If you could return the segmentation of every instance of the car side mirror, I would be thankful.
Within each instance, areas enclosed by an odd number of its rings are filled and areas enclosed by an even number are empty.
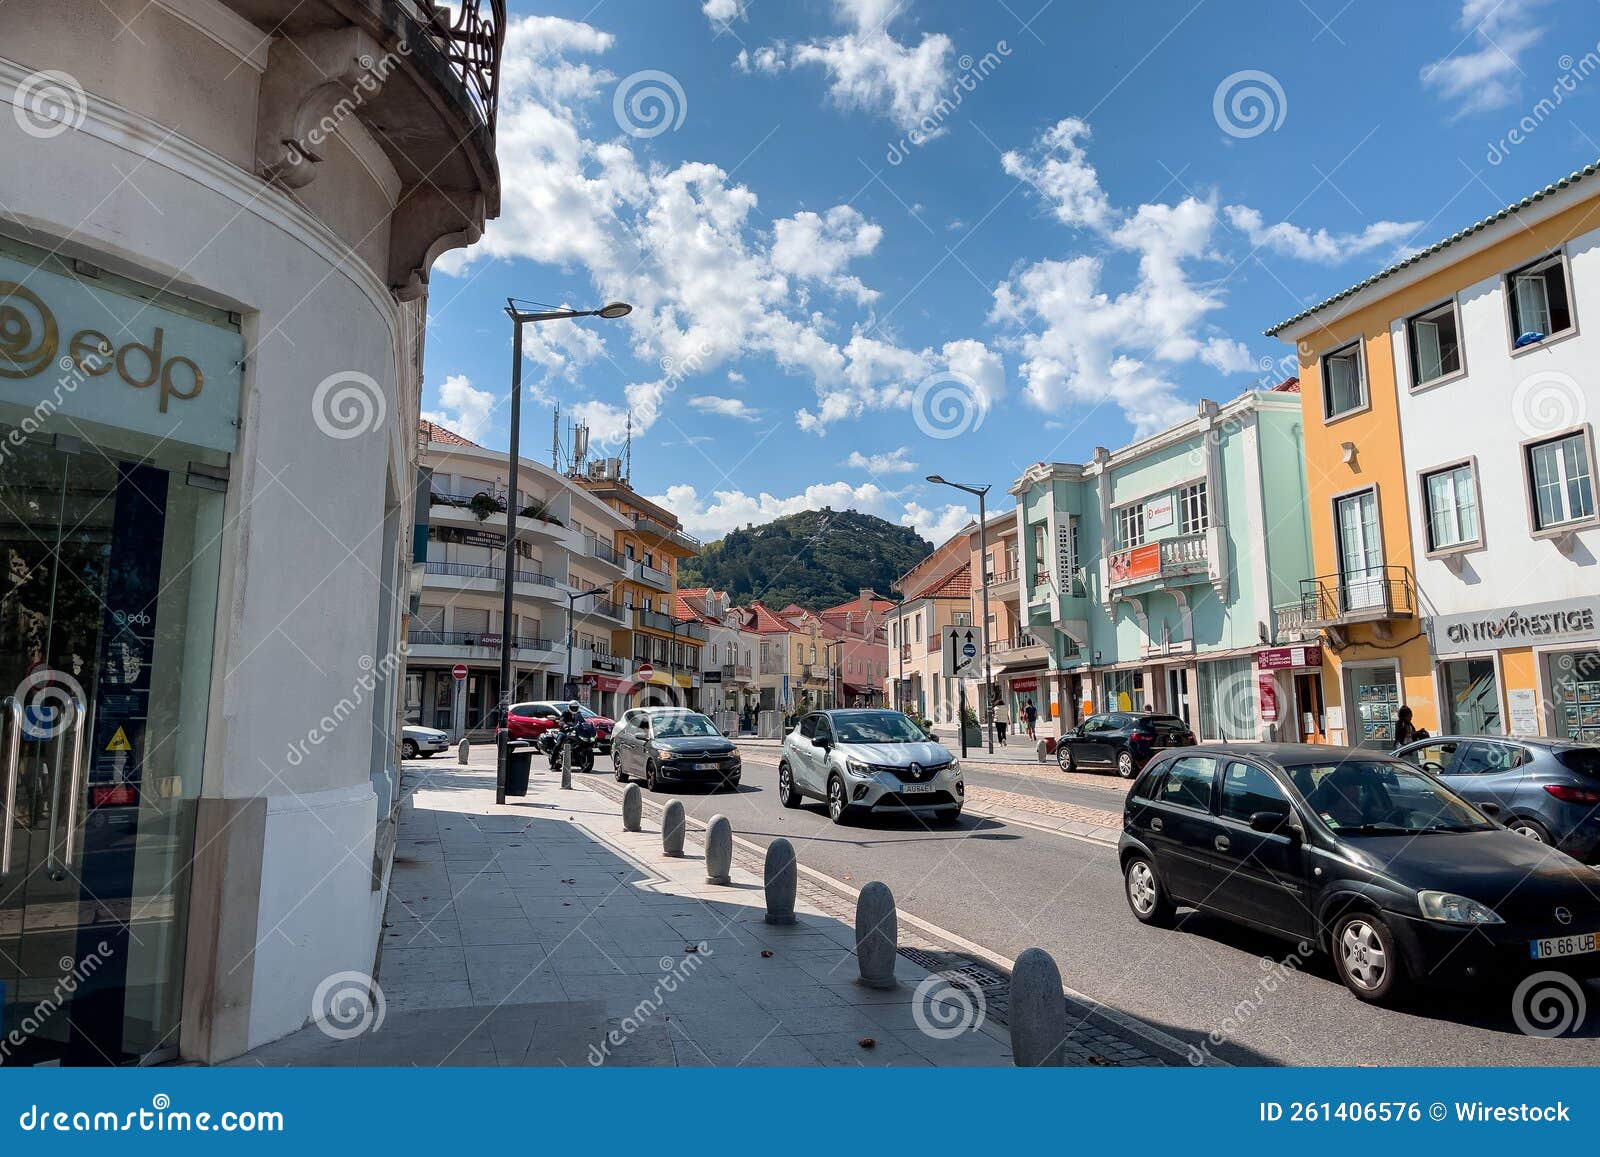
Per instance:
[[[1277,834],[1290,827],[1290,815],[1287,811],[1279,810],[1265,810],[1255,812],[1250,816],[1249,825],[1253,831],[1269,834]]]
[[[642,719],[638,722],[637,726],[640,732],[644,734],[649,734],[651,730],[651,725],[648,719]]]
[[[1491,819],[1498,821],[1501,814],[1501,808],[1499,804],[1493,803],[1482,803],[1478,805],[1478,809]]]

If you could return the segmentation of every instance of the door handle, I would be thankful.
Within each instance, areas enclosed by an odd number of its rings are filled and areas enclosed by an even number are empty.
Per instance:
[[[1164,829],[1164,820],[1159,816],[1152,819],[1150,823],[1151,830],[1160,831]]]
[[[67,871],[73,866],[75,858],[73,834],[77,825],[79,799],[83,789],[84,760],[83,727],[86,711],[82,700],[74,696],[63,709],[69,713],[68,729],[63,739],[70,742],[70,761],[66,769],[58,768],[56,776],[56,797],[52,806],[49,840],[48,871],[51,879],[57,881],[64,879]],[[57,820],[60,813],[60,793],[63,770],[68,784],[65,849],[61,857],[57,858]]]
[[[1214,840],[1214,847],[1219,851],[1224,852],[1228,850],[1230,846],[1230,839],[1225,835],[1217,835]]]
[[[3,739],[6,745],[3,768],[3,809],[3,827],[0,831],[0,878],[10,874],[16,823],[15,809],[19,774],[23,715],[21,706],[15,696],[8,696],[4,702]]]

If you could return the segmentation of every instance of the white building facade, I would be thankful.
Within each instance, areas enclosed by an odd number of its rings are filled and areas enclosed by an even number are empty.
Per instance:
[[[458,33],[497,54],[502,34],[479,3],[456,4],[458,24],[429,19],[409,0],[226,2],[218,0],[59,0],[0,5],[0,537],[10,576],[0,597],[6,794],[16,801],[0,851],[0,1018],[26,1038],[0,1065],[228,1059],[319,1017],[313,997],[326,977],[373,969],[392,835],[410,517],[428,268],[440,251],[473,241],[498,207],[492,75],[451,62]],[[101,959],[67,1004],[34,1018],[39,1000],[92,954]]]

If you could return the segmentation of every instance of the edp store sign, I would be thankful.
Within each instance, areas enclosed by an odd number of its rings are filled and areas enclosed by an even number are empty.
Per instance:
[[[41,424],[55,414],[109,425],[229,453],[235,449],[243,347],[241,335],[231,327],[209,323],[50,269],[29,265],[0,254],[0,402],[18,404]]]

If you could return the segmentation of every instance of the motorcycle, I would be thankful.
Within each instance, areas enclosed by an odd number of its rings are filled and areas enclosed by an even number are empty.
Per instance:
[[[539,750],[548,757],[552,771],[560,771],[562,746],[570,741],[572,745],[572,769],[576,772],[591,772],[594,766],[596,733],[592,724],[580,719],[574,723],[563,723],[542,733],[537,740]]]

